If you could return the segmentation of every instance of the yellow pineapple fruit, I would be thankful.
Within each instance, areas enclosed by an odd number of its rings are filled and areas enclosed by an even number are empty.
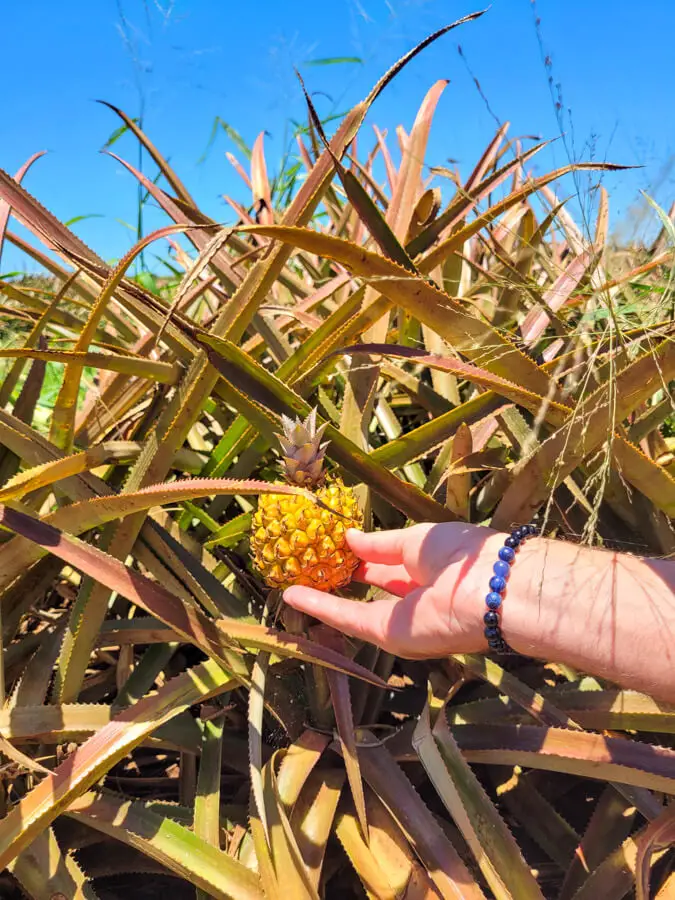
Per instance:
[[[323,461],[327,443],[321,443],[325,425],[317,429],[315,408],[304,422],[282,416],[284,434],[278,436],[283,453],[283,469],[287,482],[311,490],[321,502],[342,515],[337,515],[302,496],[279,494],[262,494],[253,518],[251,548],[255,565],[269,586],[280,589],[295,585],[305,585],[329,592],[350,582],[358,560],[346,543],[345,534],[349,527],[362,527],[363,517],[352,488],[346,486],[340,478],[323,476]]]

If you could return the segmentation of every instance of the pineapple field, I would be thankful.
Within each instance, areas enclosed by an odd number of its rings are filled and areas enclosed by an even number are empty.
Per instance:
[[[537,515],[546,536],[664,558],[675,553],[673,218],[653,204],[658,234],[650,245],[620,246],[609,233],[609,194],[600,180],[622,166],[596,161],[573,163],[535,177],[530,169],[546,142],[514,138],[503,124],[464,180],[451,168],[428,168],[427,143],[445,80],[430,85],[415,117],[388,135],[363,123],[388,83],[432,42],[480,17],[479,12],[433,34],[398,61],[332,131],[307,98],[307,127],[298,132],[295,157],[272,177],[261,132],[248,159],[231,155],[242,182],[237,222],[226,226],[205,215],[150,136],[120,108],[109,113],[154,163],[154,175],[111,153],[167,220],[111,266],[22,186],[40,153],[11,175],[0,170],[0,239],[30,255],[45,274],[0,280],[0,897],[49,900],[175,897],[225,900],[491,898],[498,900],[674,898],[675,707],[550,660],[457,653],[446,659],[409,660],[342,634],[281,603],[281,590],[292,584],[315,586],[366,604],[384,593],[352,580],[358,561],[345,539],[347,528],[392,529],[418,522],[468,522],[507,531]],[[576,221],[562,187],[575,172],[598,184],[591,226]],[[149,247],[171,248],[172,275],[161,279],[136,267]]]

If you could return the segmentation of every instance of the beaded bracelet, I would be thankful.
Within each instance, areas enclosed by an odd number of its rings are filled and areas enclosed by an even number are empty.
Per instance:
[[[513,529],[510,536],[506,538],[498,553],[499,558],[493,567],[493,574],[489,583],[490,591],[486,597],[486,603],[488,610],[484,616],[485,627],[484,633],[491,651],[499,653],[510,653],[514,652],[505,641],[502,634],[500,624],[500,615],[503,597],[506,588],[511,567],[515,561],[517,551],[521,543],[538,533],[538,526],[533,523]]]

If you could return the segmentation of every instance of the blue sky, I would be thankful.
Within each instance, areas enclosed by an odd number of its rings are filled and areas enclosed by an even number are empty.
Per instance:
[[[135,117],[143,104],[146,131],[172,163],[204,210],[219,221],[232,218],[221,196],[227,192],[247,204],[247,191],[224,157],[225,150],[238,151],[221,131],[202,162],[214,118],[219,115],[251,142],[265,129],[268,164],[273,170],[282,152],[286,121],[305,118],[304,102],[292,68],[300,68],[322,114],[341,112],[364,96],[385,68],[429,32],[481,6],[464,0],[276,0],[236,4],[229,0],[36,0],[2,5],[4,72],[0,166],[13,173],[33,151],[48,150],[25,179],[25,186],[61,219],[94,215],[73,225],[74,230],[107,260],[121,256],[134,238],[122,222],[135,222],[136,186],[131,176],[99,150],[119,123],[114,114],[93,101],[105,98]],[[638,5],[628,0],[538,0],[544,55],[550,54],[554,84],[561,83],[567,148],[559,141],[537,159],[535,172],[566,164],[568,151],[576,158],[607,159],[644,168],[604,176],[612,198],[612,221],[630,235],[636,218],[633,205],[643,188],[668,207],[674,198],[675,119],[672,115],[672,36],[675,31],[675,5],[669,0],[646,0]],[[451,81],[438,107],[429,147],[428,163],[442,166],[452,158],[466,174],[494,133],[497,119],[512,122],[511,133],[555,137],[560,131],[535,26],[535,10],[530,0],[495,0],[486,15],[443,38],[414,61],[379,97],[369,121],[391,130],[400,122],[409,128],[427,89],[440,77]],[[2,273],[36,266],[7,245],[0,267]],[[360,56],[364,63],[309,67],[306,61],[341,56]],[[138,150],[130,136],[123,136],[113,149],[136,164]],[[164,219],[150,212],[147,226],[163,225]],[[471,76],[478,77],[485,99],[477,91]]]

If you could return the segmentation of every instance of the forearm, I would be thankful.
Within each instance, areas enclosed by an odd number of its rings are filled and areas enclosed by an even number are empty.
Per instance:
[[[523,546],[515,563],[503,607],[502,621],[505,638],[516,651],[527,655],[563,662],[630,688],[638,689],[675,702],[675,563],[643,559],[579,546],[570,543],[533,539]]]

